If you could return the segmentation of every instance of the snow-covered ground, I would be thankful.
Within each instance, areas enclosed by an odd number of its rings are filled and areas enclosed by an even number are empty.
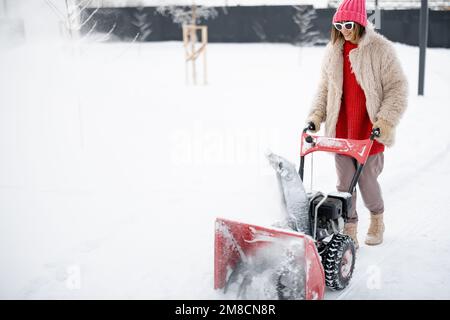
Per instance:
[[[181,42],[84,44],[75,48],[66,43],[54,42],[45,44],[25,44],[0,51],[0,298],[87,298],[214,299],[223,297],[213,290],[213,250],[214,220],[217,216],[268,226],[280,218],[282,213],[275,174],[264,158],[264,152],[269,149],[293,161],[298,162],[299,136],[317,83],[323,47],[302,48],[279,44],[209,44],[208,49],[208,86],[185,85],[184,51]],[[417,97],[418,48],[395,44],[410,82],[410,104],[398,130],[397,145],[385,153],[385,168],[381,178],[386,207],[386,241],[379,247],[366,247],[363,242],[368,223],[368,211],[359,203],[361,248],[358,252],[354,277],[349,288],[341,292],[326,292],[326,299],[450,299],[450,203],[447,198],[450,175],[450,130],[448,125],[450,93],[450,49],[428,49],[425,96]],[[314,188],[329,192],[335,189],[334,161],[331,156],[325,154],[314,157]]]

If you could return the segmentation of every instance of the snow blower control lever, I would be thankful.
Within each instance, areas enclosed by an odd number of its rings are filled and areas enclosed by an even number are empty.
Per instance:
[[[301,145],[301,154],[299,170],[299,174],[303,182],[304,174],[304,158],[306,154],[316,151],[326,151],[351,156],[357,160],[357,169],[348,190],[348,193],[352,194],[355,188],[369,154],[375,138],[380,136],[380,129],[374,127],[369,138],[365,140],[340,139],[314,136],[307,134],[307,131],[315,131],[315,125],[313,122],[309,122],[307,126],[303,130]]]

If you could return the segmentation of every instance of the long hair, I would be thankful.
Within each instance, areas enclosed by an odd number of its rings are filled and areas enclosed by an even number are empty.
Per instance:
[[[354,29],[353,36],[351,40],[354,42],[359,42],[360,38],[364,35],[365,31],[365,27],[356,22],[354,24]],[[332,44],[335,44],[338,40],[343,39],[344,39],[344,37],[340,31],[338,31],[332,24],[331,35],[331,40]]]

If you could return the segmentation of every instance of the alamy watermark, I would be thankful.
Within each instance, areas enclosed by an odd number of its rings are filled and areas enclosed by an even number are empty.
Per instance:
[[[273,169],[271,169],[265,156],[271,147],[280,146],[279,131],[275,128],[256,128],[252,127],[244,128],[229,127],[225,128],[210,127],[200,121],[195,121],[190,128],[182,129],[174,131],[170,137],[171,151],[171,164],[177,166],[251,166],[258,169],[260,174],[264,175],[269,174],[273,174]]]
[[[81,289],[81,269],[79,265],[72,265],[67,267],[66,272],[67,277],[65,282],[66,286],[69,290],[77,290]]]
[[[379,290],[381,289],[382,279],[382,272],[380,267],[375,265],[370,265],[367,269],[366,271],[367,277],[366,285],[368,289],[373,290]]]

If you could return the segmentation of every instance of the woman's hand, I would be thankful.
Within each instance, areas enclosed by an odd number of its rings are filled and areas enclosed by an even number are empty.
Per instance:
[[[320,130],[320,126],[322,121],[315,115],[313,115],[307,119],[307,124],[308,126],[311,122],[313,124],[314,128],[309,130],[310,131],[313,133],[315,133],[319,131]]]
[[[380,132],[379,136],[374,139],[378,140],[381,143],[385,145],[391,145],[393,141],[394,129],[392,125],[388,122],[386,120],[379,118],[373,125],[373,129],[379,128]]]

